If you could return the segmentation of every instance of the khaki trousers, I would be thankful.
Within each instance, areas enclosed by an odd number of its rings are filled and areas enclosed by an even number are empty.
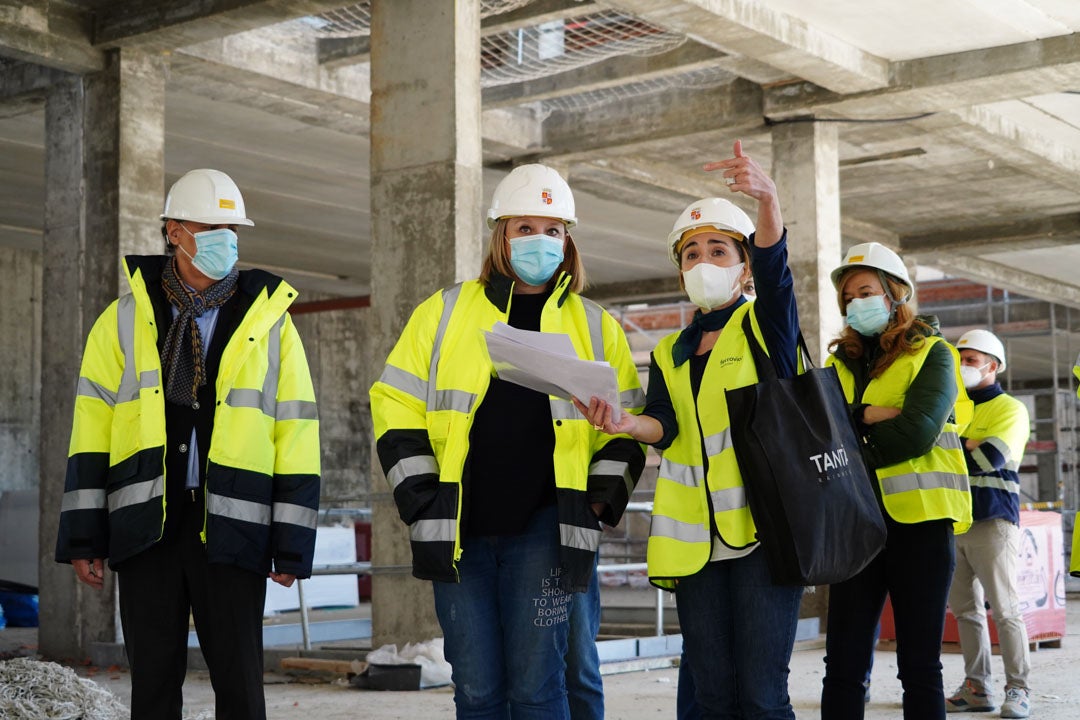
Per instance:
[[[989,602],[998,634],[1000,649],[1006,676],[1006,687],[1027,688],[1030,665],[1028,637],[1016,590],[1016,570],[1020,529],[1003,518],[975,522],[967,533],[956,537],[956,565],[949,597],[949,605],[957,620],[966,676],[988,690],[992,689],[991,650],[984,599]]]

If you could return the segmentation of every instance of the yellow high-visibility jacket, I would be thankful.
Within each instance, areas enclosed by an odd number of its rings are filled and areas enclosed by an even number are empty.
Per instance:
[[[409,525],[415,577],[448,582],[458,581],[457,561],[461,555],[462,476],[470,450],[470,432],[477,408],[483,401],[494,372],[481,331],[508,320],[513,285],[508,278],[494,277],[487,287],[475,279],[437,292],[417,307],[390,354],[382,375],[369,391],[377,451],[403,521]],[[591,577],[602,531],[589,503],[606,503],[604,522],[616,525],[645,464],[643,447],[626,436],[609,436],[594,429],[567,399],[549,398],[555,440],[554,467],[565,590],[573,593],[585,590]],[[619,323],[598,305],[569,291],[570,276],[562,274],[541,312],[541,332],[568,334],[580,359],[605,360],[616,369],[622,409],[639,413],[645,401],[626,339]]]
[[[763,349],[767,347],[754,311],[755,303],[749,302],[736,309],[721,331],[707,361],[696,402],[692,391],[690,362],[674,367],[672,349],[681,331],[664,337],[653,351],[653,358],[663,375],[675,413],[679,430],[670,447],[664,450],[656,486],[647,553],[648,571],[651,583],[666,589],[674,588],[674,579],[695,574],[710,560],[713,532],[724,544],[737,549],[756,543],[756,527],[746,500],[742,477],[730,438],[730,421],[727,410],[725,391],[756,384],[758,380],[755,364],[743,327],[743,318],[749,313],[754,334]],[[706,476],[703,452],[708,456],[708,471]]]
[[[972,503],[965,458],[960,442],[957,422],[948,420],[943,425],[935,443],[927,453],[876,470],[885,511],[897,522],[909,524],[941,519],[954,520],[954,533],[959,534],[967,531],[972,521]],[[945,343],[953,356],[957,398],[955,412],[961,427],[966,427],[971,418],[972,409],[959,374],[959,357],[956,350],[938,335],[923,338],[914,353],[902,354],[877,378],[870,380],[860,400],[855,397],[855,379],[850,369],[834,355],[829,356],[826,364],[835,367],[848,401],[886,407],[903,408],[907,390],[917,376],[931,349],[936,343]]]
[[[205,478],[206,517],[202,534],[209,562],[235,565],[263,575],[271,569],[301,577],[310,576],[319,500],[320,474],[319,429],[313,388],[303,347],[287,310],[297,292],[281,279],[260,270],[241,271],[236,292],[249,295],[251,303],[223,350],[215,383],[216,397]],[[78,386],[55,560],[108,558],[112,567],[161,541],[165,524],[167,484],[186,481],[166,474],[166,405],[157,340],[160,331],[147,287],[147,275],[158,281],[166,257],[126,257],[131,293],[113,302],[99,317],[90,332],[84,352]]]

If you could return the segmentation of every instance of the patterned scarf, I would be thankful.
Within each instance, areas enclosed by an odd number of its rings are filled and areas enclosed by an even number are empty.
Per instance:
[[[173,256],[166,265],[162,274],[162,286],[167,299],[179,312],[172,322],[165,339],[162,361],[166,398],[173,403],[190,406],[194,403],[199,388],[206,384],[206,374],[203,339],[196,320],[208,310],[222,306],[235,292],[239,271],[234,267],[226,277],[210,286],[202,293],[193,292],[180,279],[176,270],[176,260]]]

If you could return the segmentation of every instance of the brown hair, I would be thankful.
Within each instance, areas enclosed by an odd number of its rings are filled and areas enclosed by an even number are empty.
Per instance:
[[[870,371],[870,378],[878,378],[902,354],[916,352],[923,342],[923,338],[933,334],[933,329],[916,316],[913,301],[900,305],[893,304],[892,318],[878,339],[884,353],[878,357]],[[829,343],[829,350],[852,360],[862,357],[864,351],[863,336],[847,325],[838,337]],[[893,298],[903,298],[913,291],[905,284],[884,273],[878,273],[887,286],[889,295]],[[842,313],[847,309],[843,294],[844,283],[852,273],[868,268],[861,266],[854,266],[844,271],[837,280],[837,298]]]
[[[510,262],[506,232],[507,227],[513,218],[501,218],[497,223],[491,234],[488,251],[483,261],[479,279],[483,285],[488,286],[492,275],[496,273],[512,278],[516,277]],[[572,237],[567,229],[563,261],[556,270],[548,284],[549,288],[554,286],[561,272],[565,272],[571,276],[570,291],[580,294],[586,285],[585,268]]]

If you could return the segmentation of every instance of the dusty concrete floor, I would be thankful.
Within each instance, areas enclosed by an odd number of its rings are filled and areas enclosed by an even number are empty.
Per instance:
[[[304,717],[314,720],[392,720],[438,720],[454,718],[452,690],[445,688],[415,692],[385,692],[365,691],[329,684],[281,683],[271,674],[266,689],[269,719],[282,720]],[[1041,720],[1076,720],[1080,715],[1080,596],[1070,595],[1068,605],[1068,631],[1061,648],[1037,650],[1032,655],[1033,716]],[[671,669],[605,675],[607,717],[616,720],[643,720],[647,718],[674,718],[677,670]],[[822,648],[796,650],[792,659],[790,689],[798,718],[817,718],[823,666]],[[895,654],[880,649],[876,655],[871,700],[865,717],[872,720],[901,718],[901,688],[896,676]],[[214,702],[207,674],[192,671],[184,688],[188,715],[208,717]],[[91,677],[126,702],[129,694],[128,678],[125,672],[98,670]],[[962,658],[957,654],[943,654],[946,690],[953,690],[963,679]],[[31,631],[0,630],[0,645],[31,645],[37,638]],[[995,656],[995,673],[1003,678],[1000,659]],[[997,717],[996,712],[980,717]]]

